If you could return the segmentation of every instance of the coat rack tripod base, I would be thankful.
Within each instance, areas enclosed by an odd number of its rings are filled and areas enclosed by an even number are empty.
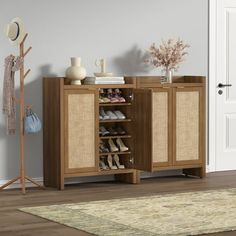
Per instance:
[[[1,190],[12,184],[18,180],[20,180],[21,188],[23,194],[27,193],[26,192],[26,185],[25,187],[26,180],[43,189],[45,187],[41,185],[25,174],[25,138],[24,125],[25,111],[24,90],[24,80],[30,71],[30,69],[29,68],[25,74],[24,69],[24,62],[20,70],[20,97],[19,101],[20,109],[20,137],[20,176],[16,177],[0,187],[0,191]],[[24,43],[28,35],[26,33],[21,43],[19,48],[20,50],[20,57],[25,58],[25,57],[32,48],[33,47],[29,47],[25,52],[24,49]],[[18,101],[17,98],[16,101]]]

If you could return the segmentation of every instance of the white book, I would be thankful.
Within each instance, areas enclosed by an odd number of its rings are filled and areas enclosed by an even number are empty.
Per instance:
[[[125,81],[113,81],[115,80],[107,81],[88,81],[84,80],[84,84],[125,84]]]
[[[110,77],[86,77],[85,80],[88,81],[108,81],[112,80],[117,81],[124,81],[124,77],[118,76],[114,76]]]

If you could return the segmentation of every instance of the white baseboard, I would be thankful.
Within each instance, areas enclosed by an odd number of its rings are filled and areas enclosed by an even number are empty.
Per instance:
[[[18,179],[17,181],[6,187],[5,189],[14,189],[21,188],[20,182]],[[32,178],[32,180],[33,180],[42,185],[43,185],[43,177],[35,177],[37,178]],[[32,184],[30,181],[26,180],[25,183],[26,187],[36,187],[36,185]],[[0,180],[0,186],[1,186],[8,182],[9,181],[11,180]]]

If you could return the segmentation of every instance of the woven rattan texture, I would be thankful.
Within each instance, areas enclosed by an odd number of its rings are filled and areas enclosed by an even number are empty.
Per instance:
[[[186,92],[177,92],[176,95],[176,161],[193,160],[197,160],[199,157],[199,92],[195,91],[190,91]]]
[[[153,123],[152,130],[153,134],[152,140],[153,138],[153,162],[167,162],[168,160],[168,93],[166,92],[153,92],[153,118],[152,116]]]
[[[95,113],[94,94],[71,94],[68,98],[68,160],[68,168],[74,168],[95,167],[95,148],[94,150],[95,144]]]

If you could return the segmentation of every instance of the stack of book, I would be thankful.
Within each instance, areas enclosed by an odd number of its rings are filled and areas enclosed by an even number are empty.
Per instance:
[[[125,82],[124,77],[112,76],[110,77],[86,77],[84,80],[84,84],[125,84]]]

